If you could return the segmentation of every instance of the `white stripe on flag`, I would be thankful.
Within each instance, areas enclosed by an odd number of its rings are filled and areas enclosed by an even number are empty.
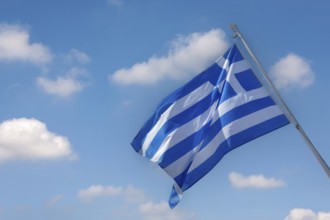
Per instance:
[[[207,82],[202,85],[190,93],[175,102],[162,114],[160,118],[150,131],[147,134],[140,152],[144,157],[146,153],[146,152],[152,141],[158,132],[167,121],[171,118],[182,112],[186,109],[190,107],[204,98],[211,93],[214,87],[210,82]]]
[[[234,74],[237,73],[245,71],[251,68],[249,64],[246,60],[240,60],[242,61],[238,61],[231,64],[230,68]]]
[[[202,143],[198,144],[200,145],[195,146],[192,150],[188,152],[180,158],[175,161],[171,164],[165,168],[163,168],[166,172],[169,175],[173,178],[177,177],[179,175],[187,168],[188,164],[192,161],[194,156]]]
[[[173,146],[191,135],[202,128],[203,126],[212,120],[214,111],[215,111],[217,106],[217,102],[214,102],[210,107],[210,108],[205,111],[200,115],[180,127],[176,129],[168,135],[160,146],[158,150],[151,160],[152,161],[157,163],[165,151],[169,149]]]
[[[261,88],[255,89],[244,93],[240,93],[237,95],[225,101],[219,105],[218,109],[217,109],[219,114],[214,114],[215,118],[213,118],[213,122],[215,122],[221,117],[228,112],[242,105],[255,100],[263,98],[269,96],[269,94],[262,86]]]
[[[234,135],[242,131],[259,124],[267,120],[271,119],[275,117],[283,114],[278,107],[279,106],[274,105],[263,109],[241,118],[225,126],[208,145],[204,147],[201,151],[197,153],[189,169],[188,173],[192,172],[196,168],[199,166],[211,156],[212,156],[222,142]]]
[[[228,72],[230,61],[227,59],[223,57],[220,58],[220,59],[215,62],[221,67],[221,68],[226,70],[226,72]]]
[[[222,59],[220,59],[217,63],[220,67],[226,70],[227,74],[226,81],[231,83],[230,84],[231,86],[237,94],[240,93],[245,92],[245,90],[238,81],[235,76],[236,73],[239,73],[247,70],[251,68],[250,67],[249,63],[245,60],[243,60],[231,63],[229,67],[229,60],[228,60],[224,58]]]
[[[232,69],[232,72],[235,73],[242,72],[246,70],[250,69],[250,65],[246,60],[242,60],[240,61],[234,62],[230,64],[230,62],[229,60],[224,58],[225,57],[221,57],[216,63],[223,69],[225,69],[227,73]]]

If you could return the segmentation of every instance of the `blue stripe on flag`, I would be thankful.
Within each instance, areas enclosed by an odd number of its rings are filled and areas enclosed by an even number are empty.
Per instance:
[[[249,102],[236,108],[229,112],[225,114],[218,120],[213,124],[211,129],[207,136],[204,140],[203,146],[200,147],[202,148],[208,144],[216,135],[221,129],[223,127],[245,116],[264,108],[274,105],[274,102],[269,96],[264,98]]]
[[[244,144],[249,141],[273,131],[273,129],[268,129],[275,125],[282,127],[288,124],[287,118],[283,115],[281,115],[249,128],[231,137],[224,142],[218,147],[216,152],[210,157],[204,163],[194,170],[188,174],[184,174],[185,179],[185,183],[182,187],[183,190],[187,190],[189,188],[210,171],[223,157],[226,154],[232,150]]]
[[[205,132],[209,130],[210,126],[210,122],[205,125],[199,130],[194,133],[180,142],[168,149],[164,155],[161,162],[158,164],[163,168],[165,168],[171,164],[175,161],[183,156],[192,150],[201,143],[201,142],[205,137]]]
[[[236,73],[235,76],[245,90],[248,91],[259,88],[262,86],[258,79],[257,78],[251,70],[250,69],[239,73]]]
[[[223,115],[219,120],[221,123],[221,125],[222,127],[227,125],[232,122],[240,118],[250,114],[264,108],[271,106],[275,104],[273,100],[268,96],[268,97],[263,98],[259,99],[249,102],[237,107]]]
[[[155,137],[151,143],[150,146],[147,151],[146,154],[147,157],[152,158],[156,152],[157,152],[158,148],[165,138],[174,130],[178,128],[188,122],[192,120],[196,117],[201,114],[214,102],[212,94],[211,94],[205,98],[195,105],[189,108],[178,115],[170,119],[164,124]]]
[[[200,74],[198,75],[189,82],[183,86],[179,88],[173,92],[168,96],[158,105],[157,110],[158,115],[161,115],[167,108],[169,106],[179,99],[190,93],[200,86],[207,82],[211,82],[215,86],[219,78],[219,73],[223,72],[224,70],[216,64],[214,64]],[[225,79],[225,74],[221,75],[220,76],[221,80]]]
[[[240,61],[244,59],[240,52],[239,51],[236,45],[234,45],[226,52],[225,53],[222,57],[223,57],[229,61],[229,65],[231,65],[233,63]]]
[[[180,197],[180,196],[176,190],[174,186],[173,185],[172,190],[170,196],[171,200],[169,201],[169,205],[172,209],[173,208],[179,203],[181,198]]]
[[[225,82],[222,91],[223,89],[222,94],[220,98],[219,103],[220,104],[232,97],[236,96],[237,94],[230,84],[231,83]]]
[[[163,168],[165,168],[178,159],[190,151],[200,143],[204,139],[203,145],[201,148],[207,144],[212,139],[213,139],[216,134],[221,128],[238,119],[251,113],[264,108],[275,104],[270,97],[267,97],[252,101],[240,106],[225,114],[210,127],[209,123],[205,125],[202,129],[198,130],[198,131],[169,149],[164,156],[163,160],[158,164]],[[207,130],[207,135],[205,134]]]

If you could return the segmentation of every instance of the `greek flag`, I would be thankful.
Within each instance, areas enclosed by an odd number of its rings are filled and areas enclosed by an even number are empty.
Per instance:
[[[170,195],[169,204],[171,208],[175,207],[180,200],[184,191],[188,189],[209,172],[222,158],[225,154],[243,144],[290,123],[287,118],[273,100],[268,92],[262,85],[250,68],[249,63],[243,58],[236,45],[233,45],[228,51],[211,66],[168,96],[160,103],[151,117],[144,125],[132,142],[133,148],[139,153],[159,165],[170,176],[174,179],[174,185]]]

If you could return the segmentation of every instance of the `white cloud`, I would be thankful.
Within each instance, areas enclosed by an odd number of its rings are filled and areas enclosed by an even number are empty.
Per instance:
[[[64,58],[65,62],[69,63],[73,63],[78,62],[80,64],[88,64],[86,63],[90,62],[90,57],[85,53],[77,49],[71,49],[68,54],[64,55]]]
[[[37,79],[37,83],[45,92],[49,94],[54,95],[61,97],[68,97],[82,90],[86,87],[86,84],[79,79],[77,79],[81,76],[86,76],[89,74],[88,73],[85,69],[81,68],[73,68],[64,76],[58,76],[55,80],[49,79],[45,77],[38,77]]]
[[[242,174],[234,172],[229,173],[229,178],[231,185],[237,188],[250,188],[265,189],[281,187],[285,186],[286,184],[284,181],[273,178],[267,178],[262,175],[258,175],[244,176]]]
[[[19,118],[5,121],[0,124],[0,162],[5,162],[13,160],[41,160],[65,158],[70,159],[75,159],[76,155],[72,152],[69,140],[66,137],[60,136],[49,131],[44,123],[35,119]]]
[[[19,25],[13,25],[5,23],[0,23],[0,60],[13,61],[17,60],[30,62],[36,64],[44,64],[49,63],[52,59],[52,55],[50,51],[47,47],[40,43],[30,43],[30,36],[27,30],[23,27]]]
[[[82,202],[90,201],[98,197],[108,196],[110,197],[117,196],[123,193],[123,187],[115,187],[110,185],[108,186],[97,185],[93,185],[85,189],[81,189],[78,193],[78,197]]]
[[[130,203],[134,203],[144,201],[146,199],[143,191],[132,186],[122,187],[117,187],[110,185],[106,186],[100,185],[91,185],[91,186],[85,189],[83,189],[79,190],[78,194],[78,198],[83,202],[90,202],[94,200],[95,199],[102,197],[120,197],[125,201]]]
[[[285,88],[287,89],[296,87],[299,88],[303,88],[311,85],[314,81],[315,76],[308,61],[304,58],[297,55],[292,52],[285,57],[279,60],[276,64],[271,67],[270,74],[272,77],[276,86],[279,88]]]
[[[141,215],[143,219],[144,220],[184,220],[195,219],[195,215],[193,213],[185,212],[179,209],[171,210],[166,202],[156,203],[151,202],[147,202],[140,205],[138,211]]]
[[[177,79],[181,79],[190,75],[191,74],[197,74],[209,65],[213,61],[224,52],[227,47],[227,44],[225,40],[225,35],[223,31],[219,29],[214,29],[205,33],[194,33],[187,36],[179,36],[172,44],[167,56],[159,57],[154,56],[145,62],[135,64],[130,68],[125,68],[117,70],[113,75],[109,75],[109,78],[117,83],[126,85],[131,84],[153,84],[165,78]]]
[[[330,220],[330,212],[319,212],[317,213],[310,209],[306,209],[296,208],[294,210],[293,208],[287,216],[286,216],[284,220]]]

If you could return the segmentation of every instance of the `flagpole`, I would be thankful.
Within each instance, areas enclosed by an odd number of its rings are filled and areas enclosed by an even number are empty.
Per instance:
[[[278,91],[275,87],[267,73],[258,60],[248,45],[245,39],[239,30],[236,24],[231,24],[230,26],[233,31],[234,35],[233,37],[235,38],[239,38],[243,44],[249,54],[255,63],[257,67],[264,77],[269,86],[276,96],[278,100],[282,106],[292,124],[293,123],[295,127],[301,135],[324,170],[330,179],[330,169],[329,167],[315,147],[301,126],[284,101]]]

